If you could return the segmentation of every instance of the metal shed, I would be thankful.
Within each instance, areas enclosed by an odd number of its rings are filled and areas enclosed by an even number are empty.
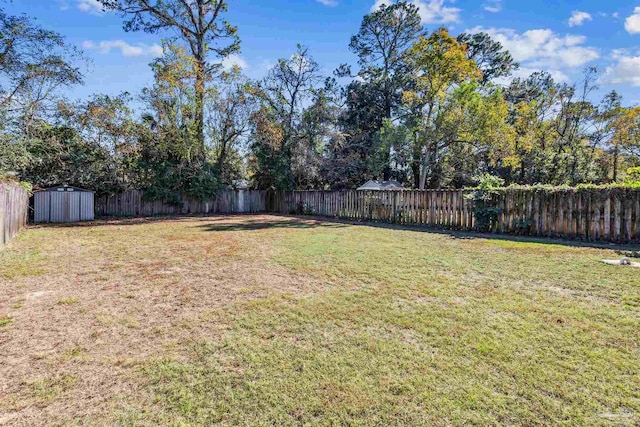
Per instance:
[[[58,186],[34,193],[34,223],[66,223],[82,221],[89,221],[94,219],[94,192],[92,191],[70,186]]]

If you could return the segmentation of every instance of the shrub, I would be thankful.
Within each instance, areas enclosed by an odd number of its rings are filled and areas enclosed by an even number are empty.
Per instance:
[[[485,174],[477,178],[478,184],[474,190],[469,196],[474,202],[474,215],[476,222],[476,229],[480,232],[491,232],[496,230],[501,209],[495,207],[495,196],[499,193],[495,190],[504,187],[504,181],[502,178],[488,174]]]

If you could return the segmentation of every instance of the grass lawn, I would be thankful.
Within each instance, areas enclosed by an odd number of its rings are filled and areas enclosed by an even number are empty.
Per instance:
[[[472,425],[553,426],[640,425],[640,269],[601,264],[600,259],[621,257],[612,249],[578,247],[555,242],[525,242],[316,221],[274,216],[236,216],[144,221],[113,221],[81,226],[29,228],[0,253],[0,425],[292,425],[467,426]]]

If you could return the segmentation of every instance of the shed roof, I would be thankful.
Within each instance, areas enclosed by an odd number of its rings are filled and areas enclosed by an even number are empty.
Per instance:
[[[377,180],[370,180],[361,186],[356,189],[359,190],[403,190],[404,188],[399,182],[392,180],[385,181]]]
[[[74,192],[93,192],[92,190],[84,189],[79,187],[64,185],[59,185],[61,186],[56,186],[44,189],[37,191],[54,192],[61,192],[65,191]]]

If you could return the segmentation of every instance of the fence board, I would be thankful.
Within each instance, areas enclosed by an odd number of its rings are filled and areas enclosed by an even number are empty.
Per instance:
[[[207,200],[201,200],[189,198],[184,198],[178,203],[169,203],[157,200],[150,201],[144,199],[144,192],[139,190],[128,190],[124,192],[110,196],[95,197],[95,212],[97,216],[143,216],[166,215],[193,214],[238,213],[254,213],[267,211],[266,191],[252,190],[226,190],[219,193],[217,197]],[[273,194],[272,204],[282,203],[277,200],[279,194]]]
[[[27,215],[29,203],[29,193],[17,184],[9,182],[0,182],[0,246],[6,244],[13,238],[26,226],[27,220]]]

